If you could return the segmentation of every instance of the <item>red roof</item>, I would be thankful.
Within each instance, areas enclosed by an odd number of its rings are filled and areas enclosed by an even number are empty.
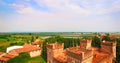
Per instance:
[[[34,45],[38,45],[39,43],[39,41],[36,41],[31,43]]]
[[[115,39],[117,37],[114,35],[110,35],[110,37],[109,35],[110,39]]]
[[[2,54],[4,54],[4,52],[0,52],[0,56]]]
[[[92,62],[93,63],[97,63],[109,56],[109,54],[102,52],[100,52],[96,50],[96,51],[93,52],[93,57],[94,55]]]
[[[0,59],[2,61],[7,61],[11,58],[2,57]]]
[[[14,55],[6,54],[0,58],[0,60],[4,61],[8,61],[10,59],[16,57]]]
[[[67,62],[67,58],[66,51],[63,51],[61,55],[57,55],[59,56],[55,57],[55,61],[56,60],[59,62],[66,63]]]
[[[14,49],[14,51],[18,52],[16,53],[28,52],[38,50],[42,49],[40,47],[36,47],[32,45],[28,44],[24,44],[23,47],[23,48]],[[13,50],[12,49],[12,51],[13,51]]]

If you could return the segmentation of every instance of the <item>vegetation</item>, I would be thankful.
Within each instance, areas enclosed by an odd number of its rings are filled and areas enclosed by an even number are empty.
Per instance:
[[[100,38],[99,38],[96,36],[92,38],[92,46],[95,47],[99,47],[100,49],[100,45],[101,43]]]
[[[7,63],[46,63],[42,57],[40,56],[32,58],[31,59],[28,53],[21,53],[20,55],[14,58],[7,61]]]
[[[5,52],[7,47],[17,45],[22,45],[26,42],[30,43],[34,41],[34,40],[38,38],[39,39],[43,41],[40,42],[40,45],[43,44],[42,49],[43,47],[42,56],[43,57],[29,58],[26,53],[24,56],[24,54],[20,54],[20,56],[14,58],[8,61],[8,63],[16,63],[16,61],[18,61],[17,63],[20,61],[22,61],[19,63],[26,63],[24,62],[29,63],[35,63],[36,60],[37,63],[45,63],[46,60],[47,62],[47,54],[46,47],[46,43],[51,43],[55,42],[64,43],[64,48],[68,48],[68,47],[80,45],[80,43],[81,37],[85,39],[87,39],[91,38],[92,40],[92,46],[96,47],[100,47],[100,45],[101,41],[105,40],[107,41],[111,41],[111,42],[115,41],[117,42],[116,53],[116,57],[117,57],[116,59],[117,63],[120,63],[120,58],[119,60],[120,56],[120,34],[116,36],[118,37],[116,39],[112,39],[109,37],[109,33],[108,35],[107,33],[105,37],[101,39],[94,35],[96,35],[100,36],[102,34],[98,33],[91,33],[93,32],[87,33],[82,33],[80,34],[84,35],[77,38],[71,38],[73,37],[69,38],[66,38],[59,35],[62,34],[76,34],[73,32],[68,32],[70,33],[66,32],[56,32],[58,33],[54,32],[42,32],[38,33],[0,33],[0,51],[1,51]],[[41,35],[43,37],[50,36],[52,37],[42,40],[44,39],[41,39]],[[87,34],[92,34],[95,36],[86,36]],[[43,59],[43,61],[44,62],[39,62],[39,59],[42,61]],[[85,37],[84,34],[85,34],[86,34]],[[23,58],[25,59],[20,59]],[[38,62],[37,61],[38,59]]]
[[[40,56],[32,58],[31,58],[26,61],[26,63],[46,63],[46,61],[44,61],[44,59]]]
[[[18,55],[20,56],[16,56],[16,57],[11,59],[6,62],[8,63],[26,63],[26,61],[30,59],[30,55],[27,53],[22,53],[20,54]]]

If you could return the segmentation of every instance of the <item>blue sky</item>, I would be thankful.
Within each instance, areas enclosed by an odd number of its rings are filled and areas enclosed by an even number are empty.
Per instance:
[[[0,32],[120,32],[120,0],[0,0]]]

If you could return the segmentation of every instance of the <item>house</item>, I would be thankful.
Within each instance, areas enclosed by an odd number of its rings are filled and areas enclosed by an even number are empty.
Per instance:
[[[41,55],[42,49],[39,47],[37,47],[33,45],[25,43],[23,46],[23,48],[19,48],[11,50],[8,52],[9,54],[18,56],[20,54],[18,53],[22,53],[26,52],[30,54],[30,57],[34,57],[39,56]]]
[[[10,55],[10,54],[4,52],[0,52],[0,63],[4,63],[12,58],[16,57],[14,55]]]
[[[4,52],[0,52],[0,63],[4,63],[11,59],[12,58],[17,57],[15,56],[19,56],[20,53],[29,53],[30,57],[33,57],[40,56],[42,52],[42,48],[40,47],[39,46],[39,42],[37,41],[33,42],[31,43],[33,44],[28,44],[26,43],[22,46],[12,46],[7,48],[6,53]]]

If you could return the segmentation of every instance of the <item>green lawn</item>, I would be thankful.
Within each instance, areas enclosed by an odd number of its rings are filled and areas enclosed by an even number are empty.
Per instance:
[[[39,57],[31,58],[30,59],[25,62],[27,63],[46,63],[44,60],[41,56],[37,56]]]

